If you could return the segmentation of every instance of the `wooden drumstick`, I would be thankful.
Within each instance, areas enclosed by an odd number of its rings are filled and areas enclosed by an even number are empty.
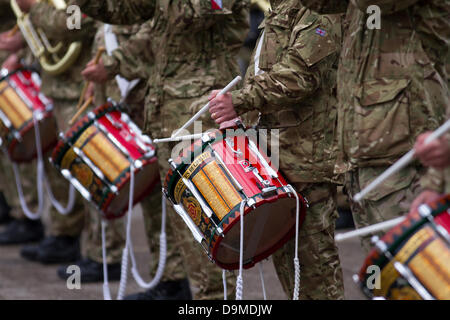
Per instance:
[[[358,202],[362,200],[367,194],[378,186],[382,183],[388,178],[392,175],[400,170],[415,159],[415,150],[413,149],[407,153],[395,163],[391,166],[373,181],[366,187],[354,196],[354,201]],[[432,133],[425,141],[425,145],[438,138],[448,131],[450,130],[450,119]]]
[[[19,26],[16,24],[13,28],[13,29],[9,31],[8,36],[9,37],[11,37],[15,35],[19,29]]]
[[[92,96],[88,98],[83,105],[72,118],[69,122],[69,125],[73,125],[73,124],[77,119],[87,108],[92,102],[93,101],[93,97]]]
[[[77,107],[77,109],[80,109],[84,99],[84,97],[89,86],[90,82],[91,81],[87,81],[84,86],[81,93]],[[94,65],[98,64],[102,54],[105,52],[105,48],[103,47],[99,47],[96,54],[94,61]]]

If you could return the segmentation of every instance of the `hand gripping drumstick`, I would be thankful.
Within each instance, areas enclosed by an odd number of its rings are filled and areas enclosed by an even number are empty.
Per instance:
[[[188,127],[201,116],[209,109],[210,103],[209,101],[205,106],[204,106],[189,120],[179,129],[171,136],[173,138],[178,136],[184,129]],[[242,80],[241,76],[238,76],[232,80],[227,86],[220,91],[217,95],[218,96],[222,95],[226,93],[239,82]]]
[[[89,88],[90,81],[87,81],[84,86],[81,93],[77,106],[77,109],[80,109],[83,103],[84,97],[86,93],[88,86]],[[99,47],[96,54],[94,61],[94,65],[98,64],[102,54],[105,52],[105,48],[103,47]]]
[[[413,149],[407,153],[395,163],[373,181],[366,187],[354,196],[354,201],[358,202],[362,200],[368,193],[374,189],[392,175],[400,170],[408,164],[414,160],[415,150]],[[438,138],[448,131],[450,130],[450,119],[449,119],[429,136],[427,138],[424,143],[426,145],[432,141]]]

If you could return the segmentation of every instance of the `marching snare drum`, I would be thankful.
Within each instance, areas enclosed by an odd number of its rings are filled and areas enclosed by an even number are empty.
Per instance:
[[[5,72],[4,76],[0,82],[0,145],[7,150],[11,160],[15,162],[25,162],[30,161],[37,157],[36,140],[33,115],[34,114],[38,124],[42,150],[44,152],[51,149],[57,143],[57,129],[56,122],[52,114],[53,104],[40,91],[40,79],[37,73],[27,70],[20,70],[10,73]]]
[[[108,103],[97,108],[82,118],[63,135],[60,135],[60,139],[52,154],[51,161],[61,172],[88,201],[94,204],[106,219],[114,219],[124,215],[128,207],[130,187],[130,169],[134,167],[134,191],[133,206],[147,196],[160,181],[154,147],[149,137],[142,134],[138,127],[131,121],[127,114],[121,111],[120,106],[112,103]]]
[[[295,234],[296,214],[296,199],[293,188],[286,182],[282,175],[270,166],[267,158],[260,151],[255,143],[243,134],[227,136],[221,130],[203,134],[201,139],[197,140],[189,147],[184,149],[177,159],[169,161],[172,167],[165,179],[164,191],[173,204],[175,209],[191,230],[195,238],[203,247],[212,261],[222,268],[231,270],[239,268],[240,252],[240,206],[243,200],[247,203],[244,211],[244,245],[243,268],[249,268],[259,261],[268,257],[284,244]],[[300,224],[302,222],[307,208],[304,199],[299,195]]]
[[[450,299],[450,199],[450,194],[429,205],[422,205],[418,211],[407,216],[405,220],[390,230],[379,240],[375,242],[375,248],[371,250],[362,267],[356,279],[365,294],[370,298],[377,297],[396,300],[427,299]],[[373,269],[381,270],[378,289],[374,282]]]

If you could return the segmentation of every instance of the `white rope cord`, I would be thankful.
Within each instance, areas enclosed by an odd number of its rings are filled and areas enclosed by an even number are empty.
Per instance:
[[[104,281],[103,286],[103,292],[104,300],[111,300],[111,294],[108,281],[108,273],[106,259],[107,259],[106,254],[106,229],[107,223],[103,218],[101,222],[102,248],[103,268]]]
[[[129,194],[128,213],[126,229],[126,240],[125,247],[123,250],[121,266],[121,274],[118,293],[117,296],[117,300],[122,300],[125,293],[127,283],[128,275],[128,257],[129,247],[131,244],[131,225],[133,208],[134,190],[134,167],[132,163],[130,165],[130,187]]]
[[[243,279],[242,275],[243,271],[243,267],[244,235],[244,211],[246,203],[245,199],[241,202],[240,209],[240,248],[239,269],[239,273],[237,277],[236,284],[236,300],[242,300],[243,290]]]
[[[167,255],[167,251],[166,226],[166,198],[163,192],[162,197],[162,217],[160,239],[160,249],[159,260],[157,269],[156,273],[154,277],[151,281],[147,283],[143,280],[138,271],[136,261],[133,250],[132,245],[131,239],[129,239],[130,246],[129,247],[129,252],[131,257],[132,263],[132,274],[135,280],[140,287],[144,289],[151,289],[155,287],[160,281],[164,273]]]
[[[262,265],[262,260],[258,265],[259,272],[261,281],[262,287],[263,296],[264,300],[267,300],[266,292],[265,288],[264,275]]]
[[[37,120],[35,115],[33,112],[33,119],[35,134],[35,139],[37,154],[37,170],[36,179],[38,199],[38,208],[36,212],[32,212],[27,206],[23,192],[19,169],[16,163],[12,162],[12,167],[14,172],[15,180],[19,198],[20,204],[24,213],[26,217],[32,220],[37,220],[41,217],[44,210],[44,198],[43,181],[45,174],[44,170],[42,150],[40,138],[40,134]]]
[[[44,177],[44,181],[48,196],[53,206],[60,214],[65,215],[69,214],[72,211],[75,204],[76,195],[75,188],[71,183],[69,183],[70,187],[69,188],[69,194],[67,202],[67,206],[65,207],[59,202],[58,202],[52,193],[50,184],[45,174]]]
[[[222,277],[223,281],[224,293],[224,300],[227,300],[227,289],[226,274],[226,270],[224,269],[222,269]]]
[[[300,280],[300,265],[298,255],[298,249],[299,227],[299,198],[296,191],[295,190],[291,185],[288,185],[289,188],[294,195],[296,199],[296,224],[295,231],[296,229],[295,240],[295,244],[294,265],[294,274],[295,280],[294,285],[293,300],[298,300],[299,298]]]

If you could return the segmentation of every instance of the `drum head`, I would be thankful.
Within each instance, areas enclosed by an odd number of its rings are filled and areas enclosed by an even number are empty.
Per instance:
[[[284,197],[272,202],[263,203],[254,209],[247,208],[244,218],[244,268],[250,268],[255,264],[263,259],[267,258],[289,240],[294,235],[296,218],[296,202],[295,198]],[[215,243],[212,254],[213,258],[219,266],[225,269],[239,269],[240,247],[240,232],[241,226],[240,219],[236,218],[231,224],[224,229],[225,237],[221,238]],[[304,217],[304,210],[299,210],[302,213],[300,221],[302,222]]]
[[[22,129],[22,141],[14,140],[9,150],[11,159],[15,162],[27,162],[37,158],[36,140],[34,123],[30,121],[26,128]],[[52,148],[57,142],[57,135],[56,137],[57,129],[55,119],[51,115],[47,115],[45,118],[38,122],[41,145],[43,154]]]
[[[138,171],[135,172],[135,177],[133,205],[139,202],[151,193],[156,185],[160,183],[159,173],[156,156],[148,162]],[[129,201],[130,181],[128,172],[126,181],[119,189],[118,195],[113,195],[112,199],[102,211],[107,219],[111,219],[118,218],[124,215],[128,209]]]

